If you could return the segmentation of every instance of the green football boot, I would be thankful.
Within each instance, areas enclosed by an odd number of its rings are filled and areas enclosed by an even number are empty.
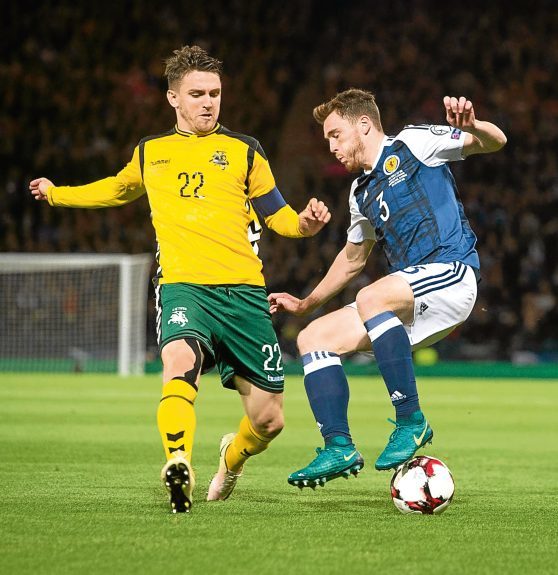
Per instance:
[[[288,483],[301,489],[305,487],[309,487],[313,489],[317,486],[323,486],[327,482],[339,477],[345,477],[347,480],[351,474],[356,477],[364,466],[364,461],[361,455],[348,438],[339,436],[332,439],[331,443],[323,449],[318,447],[316,450],[317,456],[309,465],[299,470],[292,473],[288,478]]]
[[[421,411],[419,409],[408,417],[400,418],[398,421],[388,420],[395,425],[395,429],[392,433],[390,437],[387,445],[376,461],[375,466],[376,470],[388,470],[397,467],[412,458],[418,449],[422,447],[427,443],[432,443],[433,431],[428,422]]]

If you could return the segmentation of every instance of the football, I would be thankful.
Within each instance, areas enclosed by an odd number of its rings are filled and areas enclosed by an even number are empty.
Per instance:
[[[391,495],[396,508],[403,513],[432,514],[438,514],[444,511],[449,505],[454,495],[454,483],[452,475],[447,466],[441,460],[428,456],[419,456],[414,458],[397,468],[391,480]]]

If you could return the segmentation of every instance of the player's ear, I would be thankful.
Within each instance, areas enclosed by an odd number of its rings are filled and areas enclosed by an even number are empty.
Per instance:
[[[370,130],[372,126],[372,125],[371,121],[369,117],[365,115],[363,115],[358,119],[357,123],[357,127],[362,135],[367,135]]]
[[[167,99],[170,105],[174,108],[178,108],[179,105],[178,100],[178,94],[174,91],[168,88],[167,93]]]

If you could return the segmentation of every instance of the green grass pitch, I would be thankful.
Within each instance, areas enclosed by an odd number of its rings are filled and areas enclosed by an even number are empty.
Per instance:
[[[359,478],[335,480],[322,489],[301,491],[286,484],[287,474],[308,462],[321,441],[305,397],[301,377],[288,379],[285,400],[286,429],[268,451],[249,462],[230,501],[205,503],[205,490],[218,462],[218,446],[221,435],[236,429],[242,410],[237,394],[223,389],[212,374],[203,378],[197,405],[198,425],[194,455],[197,485],[192,513],[172,516],[158,475],[163,462],[155,415],[160,393],[159,376],[131,378],[93,375],[42,375],[0,374],[0,573],[5,574],[223,574],[351,574],[393,573],[464,574],[556,573],[558,522],[558,380],[512,380],[420,379],[422,405],[435,431],[434,444],[419,452],[439,457],[450,467],[456,482],[456,495],[448,510],[440,516],[404,516],[397,511],[389,496],[390,473],[378,473],[372,467],[390,432],[391,404],[379,378],[351,377],[351,418],[353,435],[367,463]]]

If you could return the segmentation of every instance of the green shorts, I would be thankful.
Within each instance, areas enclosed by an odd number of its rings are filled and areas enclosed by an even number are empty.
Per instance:
[[[241,376],[259,388],[274,393],[282,393],[284,386],[284,374],[280,349],[272,322],[265,288],[246,285],[222,286],[208,286],[184,283],[161,284],[157,309],[159,321],[157,327],[160,350],[171,341],[190,337],[200,342],[204,352],[203,373],[216,366],[220,374],[223,386],[234,389],[233,379],[235,375]]]

